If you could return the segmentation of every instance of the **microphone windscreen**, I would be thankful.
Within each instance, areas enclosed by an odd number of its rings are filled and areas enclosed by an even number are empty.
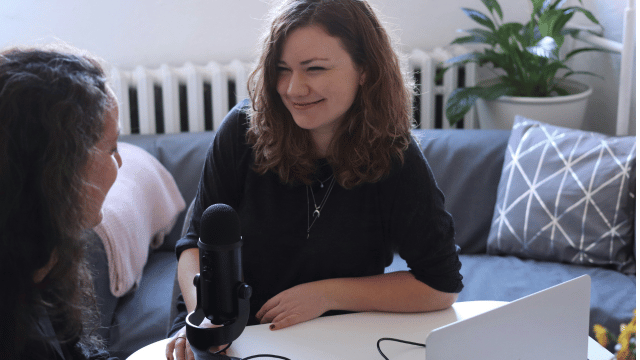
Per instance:
[[[225,204],[213,204],[206,209],[203,213],[200,222],[200,240],[204,243],[210,245],[228,245],[240,241],[240,221],[238,216],[233,208]]]

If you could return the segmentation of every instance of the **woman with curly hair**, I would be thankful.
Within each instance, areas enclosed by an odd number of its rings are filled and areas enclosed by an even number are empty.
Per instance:
[[[229,113],[218,131],[208,152],[187,235],[177,243],[178,277],[186,306],[172,328],[174,335],[167,347],[167,358],[191,356],[183,325],[186,312],[194,311],[197,301],[193,278],[199,271],[198,242],[201,214],[210,204],[223,203],[235,208],[240,219],[245,282],[253,288],[249,324],[268,323],[273,331],[338,311],[422,312],[447,308],[454,302],[462,288],[460,265],[451,216],[445,211],[443,194],[438,188],[427,163],[411,134],[411,85],[402,74],[391,40],[372,9],[365,0],[286,0],[276,9],[262,46],[259,62],[249,79],[250,102],[241,103]],[[385,268],[392,263],[394,249],[406,262],[412,271],[384,273]]]
[[[60,50],[30,49],[11,49],[0,53],[0,240],[0,271],[2,275],[0,297],[0,359],[107,359],[108,355],[97,337],[92,334],[98,317],[91,275],[85,256],[88,245],[82,239],[82,232],[97,225],[102,219],[101,207],[122,163],[117,151],[118,127],[118,110],[115,97],[107,85],[104,71],[96,59],[73,49]]]

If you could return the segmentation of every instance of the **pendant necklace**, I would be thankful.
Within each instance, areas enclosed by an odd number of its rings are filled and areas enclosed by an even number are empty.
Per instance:
[[[328,181],[329,179],[333,178],[334,175],[332,174],[331,176],[324,180],[324,181],[317,178],[316,178],[320,184],[320,188],[324,188],[324,183]]]
[[[311,228],[319,217],[323,208],[326,203],[329,196],[334,186],[336,180],[333,175],[329,178],[333,177],[323,198],[319,205],[316,202],[314,193],[311,189],[310,185],[307,185],[307,214],[308,222],[307,235],[307,239],[309,239],[310,231]],[[313,221],[310,220],[310,216],[308,211],[309,207],[309,192],[313,200],[314,209],[313,214]],[[324,187],[321,180],[321,187]],[[328,181],[329,179],[324,180]]]

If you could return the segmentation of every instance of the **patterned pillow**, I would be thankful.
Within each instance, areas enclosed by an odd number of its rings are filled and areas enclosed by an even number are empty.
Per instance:
[[[632,248],[634,243],[633,224],[635,181],[636,137],[611,137],[601,134],[553,126],[517,116],[515,121],[506,152],[501,176],[493,219],[488,239],[487,252],[491,254],[509,254],[521,257],[580,264],[601,265],[615,265],[619,270],[633,262]]]

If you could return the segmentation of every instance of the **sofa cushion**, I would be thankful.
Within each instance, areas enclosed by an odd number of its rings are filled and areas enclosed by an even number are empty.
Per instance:
[[[635,169],[635,137],[609,137],[601,134],[553,126],[520,117],[516,117],[506,153],[487,248],[489,254],[510,254],[522,257],[589,265],[609,265],[621,268],[632,261],[633,234],[632,230],[633,220],[631,216],[633,203],[631,192],[635,186],[633,182]]]
[[[489,231],[506,147],[510,132],[506,130],[475,130],[452,129],[448,130],[414,130],[414,134],[431,168],[438,185],[445,195],[445,208],[453,217],[455,228],[455,240],[464,254],[473,253],[484,253],[486,249],[486,242]]]

